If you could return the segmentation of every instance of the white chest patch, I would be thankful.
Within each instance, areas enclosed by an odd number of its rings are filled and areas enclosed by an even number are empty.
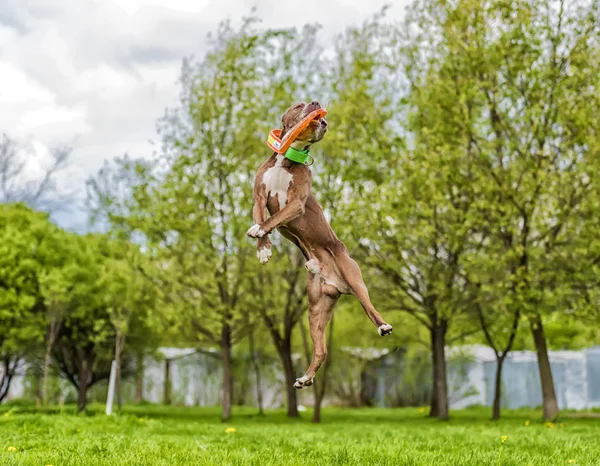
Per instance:
[[[289,187],[293,177],[286,169],[281,166],[284,159],[284,155],[278,154],[275,165],[266,171],[263,176],[263,182],[266,188],[266,193],[272,197],[277,196],[280,210],[286,205],[287,201]]]

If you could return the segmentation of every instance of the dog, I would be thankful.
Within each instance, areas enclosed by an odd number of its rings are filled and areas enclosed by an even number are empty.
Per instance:
[[[291,160],[284,155],[275,153],[260,166],[255,179],[253,194],[254,205],[252,213],[254,225],[246,232],[249,237],[258,239],[257,256],[261,263],[267,263],[272,256],[269,235],[275,229],[299,248],[307,261],[305,266],[308,271],[307,293],[308,297],[308,315],[313,348],[312,360],[305,374],[294,382],[294,388],[301,389],[312,385],[315,375],[327,356],[325,331],[339,297],[343,294],[350,294],[356,297],[382,337],[391,334],[392,326],[385,322],[371,302],[358,265],[350,256],[346,247],[338,238],[328,223],[318,202],[311,192],[312,174],[307,164]],[[328,129],[326,118],[314,119],[305,130],[301,132],[290,147],[307,155],[311,146],[323,138]],[[281,138],[310,113],[321,108],[319,102],[313,101],[307,104],[297,103],[289,108],[282,117],[282,127]]]

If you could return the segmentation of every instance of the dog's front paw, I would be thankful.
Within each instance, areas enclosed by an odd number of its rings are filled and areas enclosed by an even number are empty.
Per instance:
[[[380,336],[385,336],[391,334],[393,329],[391,325],[387,324],[382,324],[382,325],[378,327],[378,332]]]
[[[266,232],[262,229],[260,225],[256,224],[254,224],[247,232],[247,236],[254,238],[260,238],[264,236]]]
[[[266,264],[270,259],[272,255],[272,252],[270,248],[261,248],[263,249],[258,249],[257,254],[258,259],[261,264]]]
[[[303,377],[296,379],[295,383],[293,385],[294,388],[298,389],[302,389],[310,386],[313,385],[314,379],[314,378],[309,379],[305,376],[301,376]]]

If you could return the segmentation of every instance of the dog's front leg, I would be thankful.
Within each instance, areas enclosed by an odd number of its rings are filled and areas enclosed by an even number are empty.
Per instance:
[[[290,222],[304,213],[305,209],[305,204],[309,194],[309,188],[307,184],[296,187],[295,191],[289,190],[290,199],[284,207],[280,210],[264,221],[260,222],[260,211],[255,217],[255,224],[247,232],[248,236],[256,238],[260,238],[270,233],[275,229]],[[256,203],[254,208],[257,209]]]
[[[258,211],[258,202],[260,199],[260,190],[255,188],[255,206],[256,212],[255,219],[255,224],[247,232],[248,236],[259,238],[269,234],[275,229],[290,222],[305,213],[305,205],[310,193],[310,179],[307,180],[298,180],[298,184],[288,189],[288,198],[287,203],[278,211],[265,220],[261,216],[262,211]],[[265,192],[264,197],[266,206],[266,188],[263,183],[262,186]]]
[[[267,263],[270,259],[272,255],[271,246],[271,242],[268,235],[258,238],[257,247],[257,255],[259,262],[263,264]]]
[[[253,196],[254,198],[254,204],[252,214],[254,225],[248,230],[247,235],[253,237],[258,237],[257,248],[257,256],[260,262],[264,264],[268,262],[272,256],[271,247],[271,243],[267,234],[259,235],[260,231],[260,227],[256,228],[267,220],[267,207],[266,190],[264,184],[257,181],[255,185]]]
[[[301,199],[297,198],[291,200],[284,208],[277,212],[260,225],[260,229],[266,234],[268,234],[277,228],[288,223],[303,214],[305,210],[305,202]]]

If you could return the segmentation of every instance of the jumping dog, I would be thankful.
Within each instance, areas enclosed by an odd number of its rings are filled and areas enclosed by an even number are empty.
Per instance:
[[[286,154],[275,153],[261,165],[256,175],[253,192],[253,226],[248,230],[247,235],[258,239],[257,254],[260,263],[267,263],[271,256],[271,243],[268,235],[275,229],[299,248],[307,261],[305,265],[308,272],[307,292],[309,309],[308,313],[313,349],[312,362],[304,375],[296,380],[293,387],[301,389],[312,385],[314,376],[326,358],[327,352],[325,330],[337,301],[342,294],[353,294],[359,301],[381,336],[392,334],[392,326],[386,323],[371,302],[358,265],[350,256],[347,249],[330,227],[318,202],[311,192],[312,175],[309,166],[302,160],[309,157],[308,152],[312,144],[319,142],[325,135],[328,124],[325,118],[312,120],[309,125],[295,140]],[[307,115],[321,107],[317,101],[308,104],[298,103],[290,107],[282,117],[282,127],[281,138]]]

